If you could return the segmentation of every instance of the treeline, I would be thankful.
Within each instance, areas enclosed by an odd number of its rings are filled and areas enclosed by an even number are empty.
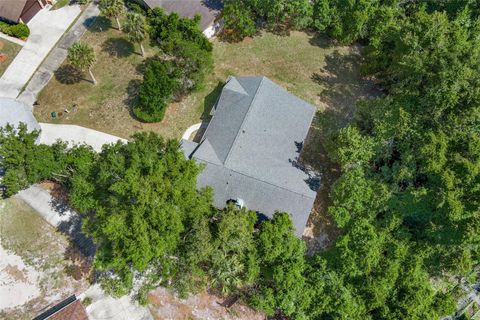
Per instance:
[[[365,45],[363,72],[375,80],[384,93],[381,97],[359,102],[354,123],[333,134],[327,146],[331,159],[340,165],[343,174],[333,186],[330,196],[332,203],[328,211],[342,231],[333,248],[319,254],[310,261],[304,275],[307,285],[312,283],[313,302],[303,310],[312,319],[436,319],[453,311],[456,305],[448,293],[432,286],[432,279],[464,275],[479,264],[480,204],[480,17],[479,1],[338,1],[334,0],[302,1],[266,1],[232,0],[226,2],[225,15],[227,32],[240,37],[252,35],[262,28],[273,31],[308,28],[323,32],[342,43],[360,42]],[[299,12],[309,13],[300,19],[295,15]]]
[[[428,12],[446,12],[448,16],[453,17],[466,8],[474,18],[480,14],[480,3],[475,0],[432,0],[416,1],[394,0],[355,0],[351,1],[337,0],[266,0],[262,1],[254,0],[224,0],[223,16],[225,21],[225,35],[236,41],[247,36],[252,36],[262,29],[277,31],[287,31],[291,29],[303,29],[307,28],[327,34],[331,37],[343,43],[349,43],[360,40],[369,40],[372,34],[403,17],[419,10],[424,10]]]

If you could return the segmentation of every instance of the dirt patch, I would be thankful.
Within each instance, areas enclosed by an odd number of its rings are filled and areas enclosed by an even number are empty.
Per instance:
[[[24,272],[17,267],[19,266],[9,264],[4,268],[3,268],[1,272],[5,272],[7,274],[16,281],[25,282],[26,280],[26,278]]]
[[[265,316],[238,302],[228,308],[224,307],[224,300],[214,295],[204,292],[191,296],[186,299],[181,299],[165,288],[158,288],[149,293],[150,310],[155,319],[159,320],[193,319],[204,320],[211,319],[222,319],[227,320],[231,319],[246,320],[264,320]]]
[[[72,251],[70,242],[64,235],[57,231],[21,200],[14,198],[0,200],[0,319],[30,319],[46,307],[56,303],[74,293],[78,294],[84,291],[89,285],[87,278],[90,265],[76,252]]]

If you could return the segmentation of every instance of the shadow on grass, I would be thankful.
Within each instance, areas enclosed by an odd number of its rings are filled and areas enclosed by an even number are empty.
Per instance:
[[[128,57],[134,53],[134,45],[130,42],[123,38],[118,37],[120,38],[110,38],[103,42],[102,46],[102,50],[108,54],[113,57],[122,58]]]
[[[83,23],[85,27],[87,27],[90,32],[103,32],[108,30],[112,28],[112,24],[111,20],[103,16],[97,16],[95,17],[91,17],[87,19]]]
[[[63,84],[69,84],[69,85],[78,83],[83,80],[91,82],[89,81],[91,80],[86,79],[81,71],[72,66],[67,64],[60,67],[54,72],[54,77],[55,75],[56,80]]]
[[[219,81],[215,87],[209,94],[205,96],[203,103],[203,111],[201,116],[201,120],[204,121],[209,121],[211,117],[210,113],[212,109],[216,103],[220,95],[222,90],[225,83],[220,81]]]

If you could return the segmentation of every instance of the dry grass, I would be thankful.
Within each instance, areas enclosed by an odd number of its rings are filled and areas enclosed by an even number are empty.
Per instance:
[[[191,94],[179,103],[171,103],[162,122],[154,124],[144,124],[134,119],[130,112],[135,89],[141,79],[141,74],[138,70],[143,60],[136,52],[139,48],[131,46],[122,33],[111,27],[110,21],[100,17],[82,39],[93,46],[97,54],[97,62],[93,69],[99,83],[95,87],[86,79],[73,75],[64,65],[41,93],[38,100],[40,104],[35,111],[36,117],[41,121],[45,122],[77,124],[127,138],[136,131],[151,130],[170,138],[179,138],[186,128],[201,121],[202,116],[207,114],[219,91],[220,86],[229,75],[265,75],[284,86],[289,90],[317,106],[322,110],[326,107],[321,94],[330,87],[316,80],[314,74],[321,73],[329,57],[338,51],[340,56],[349,54],[349,47],[335,47],[323,38],[318,39],[303,32],[294,32],[288,37],[275,35],[268,33],[240,43],[227,43],[214,40],[214,53],[215,69],[213,74],[208,78],[204,89]],[[66,108],[70,108],[74,103],[79,106],[75,113],[64,114],[56,120],[51,118],[51,111],[62,112]],[[156,49],[147,47],[148,57],[155,54]]]
[[[30,282],[38,288],[41,294],[33,297],[25,304],[6,310],[0,311],[0,319],[30,319],[42,309],[64,298],[73,293],[78,293],[82,291],[88,286],[88,282],[84,279],[75,280],[69,275],[68,268],[71,268],[72,262],[67,260],[67,253],[72,249],[67,237],[57,231],[40,217],[37,213],[21,200],[13,198],[0,201],[0,243],[1,247],[16,256],[20,257],[24,264],[33,268],[33,274],[24,269],[17,269],[13,277],[17,283]],[[8,283],[0,283],[0,286],[12,284]],[[11,294],[17,294],[14,290]]]
[[[22,48],[21,46],[15,43],[8,41],[4,39],[0,39],[0,77],[1,77],[10,64],[14,59],[15,57]]]

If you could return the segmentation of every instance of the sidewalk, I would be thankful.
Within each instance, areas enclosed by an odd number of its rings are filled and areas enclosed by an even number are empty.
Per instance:
[[[92,2],[84,11],[69,31],[63,36],[55,47],[40,66],[17,99],[30,106],[35,102],[40,91],[45,87],[52,77],[54,73],[67,57],[67,49],[84,34],[89,26],[93,23],[95,19],[100,13],[100,12],[96,3]]]
[[[26,41],[18,39],[19,38],[12,37],[1,32],[0,33],[0,38],[4,39],[11,42],[15,43],[23,47],[26,43]]]
[[[76,5],[64,7],[58,10],[50,11],[47,9],[43,9],[28,23],[31,33],[22,49],[9,66],[0,79],[0,97],[16,98],[52,48],[73,22],[80,12],[80,7]]]

